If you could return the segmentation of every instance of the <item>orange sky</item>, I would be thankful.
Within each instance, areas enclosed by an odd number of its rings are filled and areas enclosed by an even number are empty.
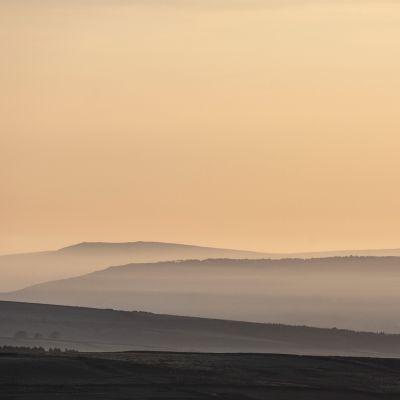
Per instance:
[[[81,241],[118,241],[155,240],[280,252],[358,248],[381,248],[400,247],[400,154],[400,45],[400,3],[395,1],[323,0],[297,1],[251,0],[177,0],[171,1],[109,0],[0,0],[0,182],[0,253],[47,249]]]

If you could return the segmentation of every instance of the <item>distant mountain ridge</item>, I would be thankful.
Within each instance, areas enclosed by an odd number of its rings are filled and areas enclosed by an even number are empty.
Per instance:
[[[324,327],[339,327],[348,329],[400,333],[400,320],[397,315],[400,304],[400,257],[355,257],[351,256],[314,259],[259,259],[253,260],[223,259],[189,260],[148,263],[138,263],[116,266],[77,277],[35,285],[22,290],[0,294],[0,299],[5,300],[129,310],[138,309],[158,313],[259,322],[273,321],[278,323]]]
[[[58,252],[81,251],[103,251],[116,250],[132,251],[132,249],[138,250],[140,248],[145,249],[149,249],[153,246],[166,249],[197,249],[205,249],[218,252],[229,252],[252,256],[256,256],[259,258],[283,259],[292,258],[303,258],[307,259],[312,258],[347,257],[349,256],[370,257],[400,257],[400,249],[370,249],[319,251],[303,252],[279,253],[241,250],[218,248],[203,246],[162,242],[142,241],[137,241],[133,242],[83,242],[64,247],[58,250]]]
[[[84,242],[52,251],[0,256],[0,291],[16,290],[33,284],[80,275],[98,270],[113,265],[119,265],[136,262],[153,262],[189,259],[225,258],[246,259],[269,258],[270,254],[246,251],[167,243],[153,242],[103,243],[101,242]]]
[[[146,250],[153,250],[152,247],[160,249],[177,250],[206,250],[217,253],[228,252],[233,255],[247,255],[251,257],[276,259],[301,258],[309,259],[310,258],[320,258],[341,257],[356,256],[365,257],[369,256],[374,257],[400,257],[400,248],[386,249],[366,249],[344,250],[315,251],[303,252],[291,252],[283,253],[265,252],[249,250],[242,250],[185,244],[151,241],[135,241],[133,242],[82,242],[63,247],[56,250],[22,253],[6,254],[0,255],[0,259],[3,257],[13,257],[46,254],[61,253],[105,251],[119,251]]]
[[[272,253],[265,253],[253,251],[218,248],[199,246],[194,245],[144,241],[137,241],[135,242],[123,242],[119,243],[101,242],[83,242],[62,248],[56,251],[58,253],[84,253],[88,254],[93,253],[104,253],[108,254],[113,252],[118,253],[128,253],[132,255],[143,257],[150,259],[154,258],[153,262],[162,261],[168,261],[184,259],[189,255],[195,257],[197,254],[201,259],[212,258],[223,258],[228,255],[228,258],[270,258],[274,256]],[[159,252],[165,257],[182,257],[171,259],[159,259]],[[139,260],[134,262],[144,262]]]
[[[131,263],[145,263],[193,259],[201,260],[218,258],[239,259],[284,259],[299,258],[303,259],[358,256],[400,256],[400,250],[367,250],[296,253],[281,254],[207,247],[191,245],[157,242],[136,241],[138,242],[113,243],[103,242],[84,242],[65,247],[58,250],[32,253],[14,254],[0,256],[0,292],[5,291],[17,290],[25,287],[44,282],[72,277],[96,271],[114,265],[123,265]]]

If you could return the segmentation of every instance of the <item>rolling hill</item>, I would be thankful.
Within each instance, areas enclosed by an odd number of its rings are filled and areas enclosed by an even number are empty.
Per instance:
[[[151,242],[134,242],[130,243],[81,243],[54,251],[0,256],[0,291],[6,291],[20,289],[27,286],[56,279],[71,277],[91,272],[114,265],[120,265],[135,262],[151,262],[187,259],[230,258],[243,259],[268,258],[269,254],[245,251],[213,248],[178,244]]]
[[[141,263],[109,268],[79,277],[36,285],[19,291],[1,294],[0,299],[5,300],[131,310],[142,310],[158,313],[261,322],[271,322],[332,328],[337,327],[356,330],[377,331],[400,333],[400,319],[397,314],[400,304],[400,257],[341,257],[316,259],[248,260],[214,259],[201,261],[191,260],[176,262]]]
[[[140,312],[129,312],[110,310],[9,302],[0,302],[0,345],[54,348],[65,348],[83,351],[121,351],[130,350],[218,352],[277,353],[319,355],[371,356],[380,357],[400,357],[400,335],[388,335],[347,331],[348,330],[311,328],[302,326],[288,326],[276,324],[263,324],[221,320],[162,315]]]
[[[189,260],[191,259],[202,260],[213,258],[246,259],[272,259],[297,258],[306,259],[357,256],[377,256],[381,257],[394,256],[400,256],[400,250],[394,249],[390,250],[355,250],[320,252],[298,253],[267,253],[206,247],[170,243],[152,242],[107,243],[101,242],[84,242],[52,251],[20,254],[4,255],[0,256],[0,292],[16,290],[36,284],[54,280],[68,278],[96,271],[107,267],[132,263],[148,263],[164,261]]]

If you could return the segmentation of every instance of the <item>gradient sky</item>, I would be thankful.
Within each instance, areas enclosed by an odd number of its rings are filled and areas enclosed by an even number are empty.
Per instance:
[[[360,248],[400,248],[400,72],[400,1],[290,0],[141,0],[0,0],[0,253],[47,249],[81,241],[117,241],[156,240],[280,252]]]

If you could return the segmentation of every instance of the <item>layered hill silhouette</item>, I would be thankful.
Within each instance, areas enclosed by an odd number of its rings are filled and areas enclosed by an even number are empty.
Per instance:
[[[71,349],[83,351],[123,351],[127,350],[222,352],[280,353],[293,354],[392,357],[400,357],[400,335],[389,335],[333,329],[323,329],[300,326],[288,326],[276,324],[263,324],[221,320],[162,315],[140,312],[128,312],[99,309],[7,302],[0,302],[0,346],[11,346]]]
[[[321,258],[358,256],[400,256],[400,249],[378,250],[355,250],[281,254],[226,249],[168,243],[139,241],[139,242],[118,243],[86,242],[74,245],[53,251],[6,255],[0,256],[0,291],[8,291],[20,289],[35,284],[60,279],[72,277],[96,271],[107,267],[132,263],[143,263],[192,259],[203,260],[212,258],[248,259]]]
[[[244,259],[269,258],[269,254],[246,251],[223,249],[179,244],[152,242],[113,243],[89,243],[85,242],[53,251],[0,256],[0,291],[14,290],[38,283],[75,276],[91,272],[114,265],[120,265],[135,262],[151,262],[188,259],[226,258]]]
[[[201,261],[189,260],[178,262],[141,263],[109,268],[79,277],[36,285],[19,291],[1,294],[0,298],[4,300],[131,310],[142,310],[158,313],[261,322],[268,322],[325,327],[337,327],[358,330],[391,332],[400,333],[400,318],[398,312],[400,305],[400,257],[336,257],[315,259],[248,260],[214,259]]]

